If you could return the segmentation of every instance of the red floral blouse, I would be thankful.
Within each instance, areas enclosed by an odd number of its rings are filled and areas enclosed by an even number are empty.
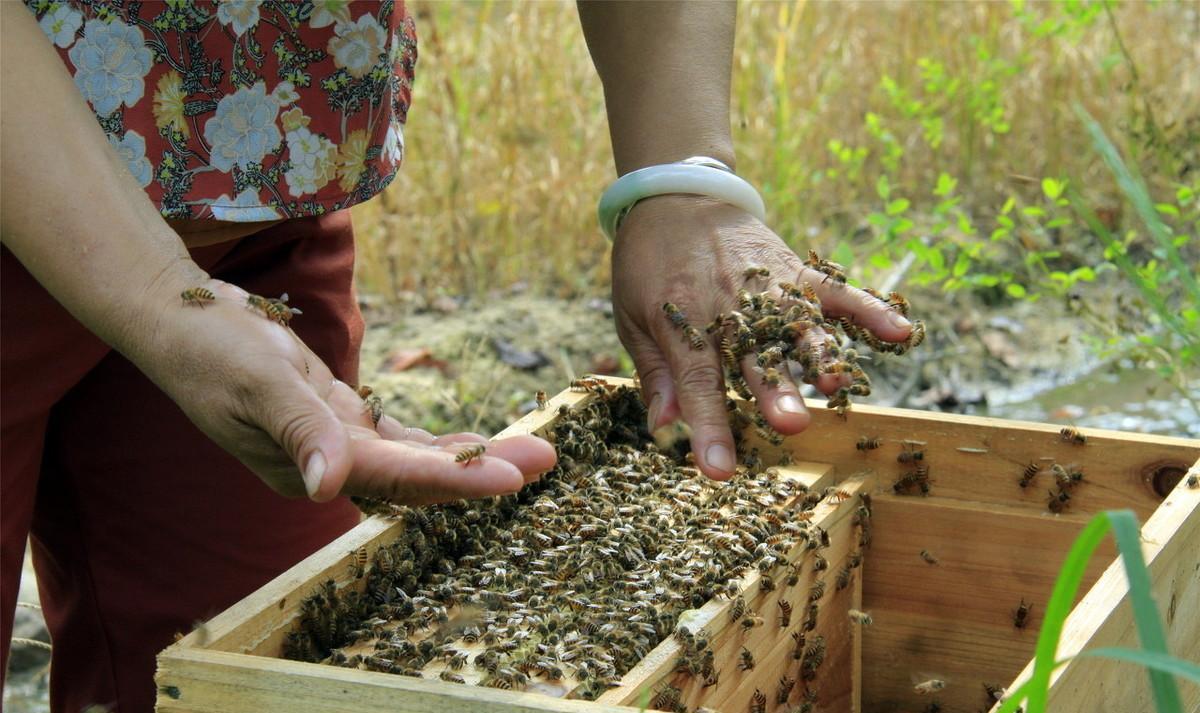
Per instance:
[[[25,0],[48,38],[54,43],[113,146],[128,164],[130,171],[167,218],[192,218],[247,222],[323,214],[367,200],[388,185],[403,159],[403,126],[410,103],[417,52],[415,26],[402,1],[308,0],[301,2],[256,0],[139,2],[132,0]]]

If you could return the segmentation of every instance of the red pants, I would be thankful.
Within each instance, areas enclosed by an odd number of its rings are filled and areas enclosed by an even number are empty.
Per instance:
[[[208,440],[162,392],[126,361],[68,315],[5,248],[2,255],[0,428],[2,432],[0,579],[0,648],[6,670],[18,583],[27,535],[31,536],[40,593],[53,644],[51,700],[53,711],[78,711],[91,704],[114,705],[122,713],[153,710],[155,657],[179,633],[218,613],[359,522],[357,511],[344,498],[325,505],[279,497],[232,457]],[[363,324],[352,289],[353,233],[347,211],[326,216],[288,221],[242,240],[192,251],[194,259],[214,276],[268,297],[288,292],[291,304],[304,312],[291,323],[298,336],[346,383],[356,383]]]

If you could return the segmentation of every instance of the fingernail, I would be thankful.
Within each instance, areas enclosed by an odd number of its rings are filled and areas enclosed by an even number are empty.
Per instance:
[[[716,443],[709,446],[705,452],[705,461],[711,468],[725,472],[732,472],[734,469],[734,463],[732,454],[729,448],[723,444]]]
[[[797,396],[790,394],[786,394],[777,398],[775,402],[776,408],[781,412],[794,414],[804,412],[804,406]]]
[[[308,496],[313,497],[319,489],[324,475],[327,468],[327,462],[321,451],[316,451],[309,459],[306,467],[303,472],[303,478]]]
[[[652,398],[648,410],[648,423],[647,430],[652,432],[657,428],[658,418],[660,414],[662,403],[662,397],[660,393],[656,393]]]
[[[900,329],[909,328],[911,325],[910,321],[897,311],[893,309],[888,309],[888,318],[892,325]]]

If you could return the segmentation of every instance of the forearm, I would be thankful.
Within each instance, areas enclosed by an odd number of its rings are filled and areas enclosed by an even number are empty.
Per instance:
[[[0,69],[5,96],[0,116],[0,176],[3,186],[0,214],[0,239],[45,288],[84,325],[119,350],[130,346],[132,332],[144,327],[157,307],[151,303],[207,277],[190,259],[178,235],[170,229],[111,146],[57,55],[29,12],[19,3],[2,3],[3,38]]]
[[[694,155],[707,155],[735,165],[729,119],[730,79],[736,8],[733,2],[580,2],[578,7],[585,38],[603,84],[617,170],[620,175],[645,166],[676,161]]]

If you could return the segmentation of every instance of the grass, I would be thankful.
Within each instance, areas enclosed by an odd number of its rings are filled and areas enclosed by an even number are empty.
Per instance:
[[[854,266],[855,277],[868,280],[909,251],[921,254],[914,271],[977,289],[1008,282],[1013,298],[1038,289],[1027,255],[1086,266],[1088,253],[1074,244],[1086,227],[1045,205],[1043,178],[1067,182],[1118,231],[1127,222],[1119,189],[1070,107],[1076,102],[1134,151],[1150,192],[1159,197],[1178,183],[1180,165],[1194,159],[1200,126],[1200,72],[1196,44],[1200,15],[1182,1],[1113,5],[1083,1],[1062,3],[741,3],[731,105],[740,172],[764,192],[772,226],[798,248],[810,245]],[[384,196],[356,209],[360,239],[359,285],[388,301],[416,292],[481,293],[522,281],[555,294],[589,294],[604,290],[608,280],[607,246],[594,223],[594,201],[613,174],[599,82],[593,73],[572,3],[416,3],[421,56],[407,136],[407,166]],[[990,240],[1011,201],[1020,217],[1001,238]]]
[[[1093,518],[1076,539],[1061,569],[1048,603],[1036,647],[1033,670],[1029,679],[1014,691],[1010,691],[1007,700],[998,708],[998,713],[1014,713],[1020,709],[1028,713],[1045,713],[1053,672],[1072,659],[1056,659],[1060,636],[1088,563],[1099,543],[1111,529],[1117,544],[1129,584],[1130,598],[1141,649],[1110,647],[1083,651],[1077,656],[1106,658],[1138,664],[1147,670],[1158,713],[1184,713],[1174,677],[1181,677],[1200,686],[1200,665],[1170,656],[1166,648],[1166,639],[1156,604],[1151,593],[1150,577],[1141,552],[1140,530],[1135,515],[1129,510],[1102,512]]]

